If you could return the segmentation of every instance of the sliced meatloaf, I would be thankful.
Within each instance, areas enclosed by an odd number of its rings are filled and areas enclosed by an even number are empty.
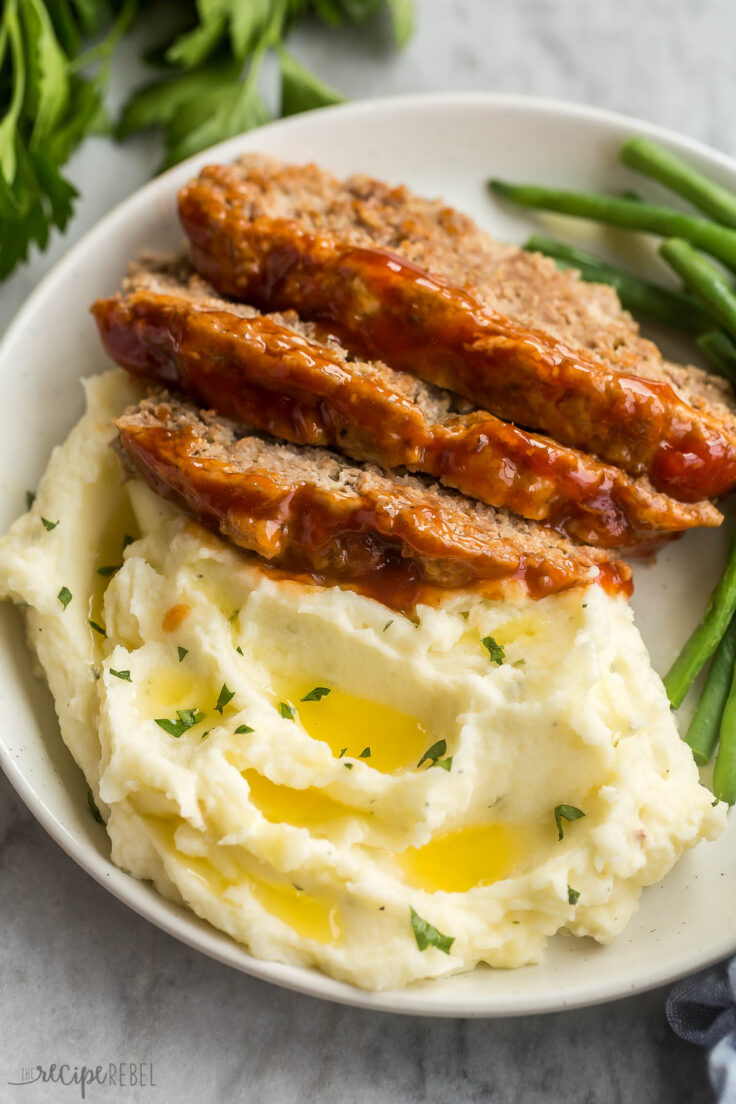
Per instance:
[[[665,365],[651,344],[640,340],[630,319],[614,309],[615,300],[538,258],[521,259],[511,246],[500,250],[469,220],[447,208],[361,176],[343,183],[314,166],[294,167],[252,157],[232,166],[210,166],[180,192],[179,209],[195,267],[222,292],[269,310],[295,308],[302,316],[327,323],[354,352],[385,360],[394,367],[461,394],[501,418],[551,434],[560,443],[589,451],[635,475],[648,475],[655,487],[687,502],[728,492],[736,482],[736,421],[725,392],[707,383],[700,372]],[[595,324],[604,336],[593,340]]]
[[[609,559],[604,551],[576,546],[536,523],[526,522],[434,486],[428,488],[412,477],[387,476],[368,466],[351,463],[324,449],[296,448],[240,430],[235,424],[162,394],[149,398],[117,420],[119,452],[159,494],[172,498],[244,550],[255,552],[270,564],[308,574],[318,582],[375,580],[402,567],[411,571],[419,582],[443,587],[482,586],[484,592],[497,598],[527,593],[535,597],[597,582],[628,593],[631,569]]]
[[[718,525],[722,517],[711,503],[684,504],[655,491],[646,478],[633,479],[617,468],[501,421],[486,412],[456,413],[451,395],[382,364],[350,358],[336,342],[320,341],[314,325],[300,322],[294,314],[263,316],[254,309],[216,298],[213,289],[179,263],[166,261],[137,266],[126,282],[126,295],[96,302],[92,308],[106,351],[126,370],[182,389],[192,400],[225,416],[295,443],[336,448],[354,459],[373,462],[384,468],[404,467],[427,474],[491,505],[507,508],[529,519],[545,521],[578,541],[609,547],[639,547],[667,534],[700,525]]]

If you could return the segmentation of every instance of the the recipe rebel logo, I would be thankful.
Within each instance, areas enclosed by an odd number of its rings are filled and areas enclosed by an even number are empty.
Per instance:
[[[11,1086],[22,1087],[34,1084],[53,1084],[69,1087],[77,1087],[82,1100],[87,1099],[87,1091],[91,1086],[119,1089],[156,1087],[153,1063],[123,1061],[89,1067],[85,1065],[72,1065],[68,1063],[54,1063],[45,1067],[39,1064],[22,1067],[19,1080],[10,1080],[6,1083]]]

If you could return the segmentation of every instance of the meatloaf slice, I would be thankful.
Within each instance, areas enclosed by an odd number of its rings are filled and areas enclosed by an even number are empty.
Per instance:
[[[451,211],[363,177],[344,184],[313,166],[289,168],[259,158],[228,166],[210,166],[180,192],[179,208],[195,267],[222,292],[269,310],[293,308],[305,317],[328,323],[354,352],[378,358],[440,386],[454,390],[500,417],[553,435],[560,443],[589,451],[635,475],[648,475],[656,488],[687,502],[725,493],[736,484],[736,422],[724,401],[710,400],[696,383],[688,389],[689,372],[676,379],[648,349],[649,359],[641,366],[635,349],[603,359],[538,327],[527,309],[525,321],[497,309],[492,278],[484,276],[483,256],[493,252],[485,235]],[[545,295],[538,279],[536,295]]]
[[[628,565],[612,562],[603,551],[575,546],[542,526],[521,520],[436,487],[427,487],[412,477],[386,476],[367,466],[350,463],[324,449],[295,448],[240,430],[235,424],[163,395],[151,397],[119,418],[117,449],[157,493],[173,499],[243,549],[255,552],[269,563],[292,571],[307,572],[316,582],[375,582],[403,568],[418,582],[448,588],[476,585],[495,598],[528,594],[536,598],[596,581],[627,593],[631,587]]]
[[[491,505],[505,507],[529,519],[544,521],[578,541],[610,547],[647,545],[663,535],[701,525],[718,525],[722,517],[711,503],[685,504],[656,492],[646,478],[633,479],[615,467],[504,422],[485,412],[455,414],[450,395],[379,363],[349,359],[339,344],[319,342],[314,327],[290,316],[266,316],[217,298],[202,280],[173,263],[139,267],[127,281],[128,295],[97,301],[92,308],[106,351],[126,370],[180,388],[199,405],[293,443],[334,447],[356,460],[372,461],[384,468],[404,467],[427,474]]]

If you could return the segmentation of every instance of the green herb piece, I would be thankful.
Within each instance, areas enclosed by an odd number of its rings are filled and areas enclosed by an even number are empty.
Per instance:
[[[122,547],[124,551],[130,544],[134,543],[136,538],[126,533],[123,537]]]
[[[585,816],[585,813],[579,809],[569,804],[561,804],[555,807],[554,814],[558,832],[558,840],[562,840],[563,836],[562,819],[571,822]]]
[[[89,624],[93,630],[105,638],[107,636],[106,632],[104,628],[94,621],[90,619]]]
[[[281,115],[287,116],[325,106],[342,102],[343,98],[336,90],[327,85],[297,62],[282,46],[278,51],[281,75]]]
[[[442,739],[432,745],[425,752],[419,761],[416,767],[421,767],[425,761],[430,761],[431,765],[435,765],[437,761],[441,759],[445,756],[447,749],[446,740]]]
[[[118,671],[111,668],[110,667],[109,671],[111,675],[115,677],[125,681],[132,682],[130,670],[126,670]]]
[[[567,885],[568,903],[571,905],[575,905],[580,897],[580,892]]]
[[[364,748],[358,757],[358,758],[362,759],[366,759],[371,757],[371,749],[369,745],[368,747]]]
[[[491,661],[499,665],[503,664],[505,657],[505,651],[503,647],[497,643],[495,639],[491,636],[487,636],[482,639],[481,643],[488,651]]]
[[[418,948],[423,951],[432,946],[446,954],[450,953],[454,938],[443,934],[434,926],[419,916],[417,912],[410,905],[410,914],[411,924]]]
[[[235,650],[239,655],[243,656],[244,653],[243,652],[241,646],[238,645]]]
[[[338,754],[338,759],[342,759],[344,755],[345,755],[347,751],[347,747],[345,747],[340,750],[339,756]]]
[[[251,733],[255,730],[246,724],[242,724],[235,729],[235,734],[246,734]]]
[[[59,522],[58,520],[53,522],[44,517],[41,517],[42,524],[47,531],[52,531],[58,526]]]
[[[182,646],[178,646],[177,649],[180,664],[188,653],[188,649],[187,649]]]
[[[343,764],[346,769],[348,769],[352,770],[354,766],[355,765],[351,762],[346,762]]]
[[[432,765],[445,770],[446,771],[451,771],[453,761],[453,757],[451,756],[446,758],[438,760]]]
[[[232,612],[229,618],[229,622],[232,623],[236,620],[240,612],[239,608]]]
[[[155,719],[155,723],[166,732],[173,737],[178,738],[185,732],[205,719],[206,714],[202,711],[196,708],[177,710],[177,719],[173,720],[162,718]]]
[[[330,694],[331,690],[325,687],[317,686],[310,691],[303,697],[299,700],[302,702],[315,702],[319,701],[324,697]]]
[[[391,619],[383,626],[382,633],[385,633],[390,626],[392,623],[393,625],[393,619]]]
[[[114,565],[109,565],[103,566],[97,569],[98,575],[105,577],[109,577],[114,574],[121,568],[122,564],[118,564]]]
[[[65,609],[72,600],[72,593],[66,586],[62,587],[57,596],[58,600]]]
[[[105,822],[95,801],[91,787],[87,786],[87,801],[90,812],[94,820],[103,825]]]
[[[292,881],[292,885],[294,889],[298,892],[304,892],[303,887]]]
[[[224,682],[220,691],[215,708],[220,714],[222,716],[224,708],[234,697],[234,692],[228,689],[227,685]]]
[[[201,735],[200,740],[200,742],[207,738],[212,730],[207,730]]]
[[[294,706],[289,703],[283,701],[279,703],[279,711],[282,718],[294,721],[296,715],[296,710]]]
[[[27,511],[31,509],[35,501],[36,497],[36,493],[32,491],[28,490],[25,493]]]

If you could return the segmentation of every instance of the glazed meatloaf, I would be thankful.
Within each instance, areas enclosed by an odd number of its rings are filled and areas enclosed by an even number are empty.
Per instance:
[[[255,552],[272,565],[307,573],[317,581],[370,581],[404,568],[418,582],[443,587],[481,586],[486,594],[501,598],[526,593],[536,597],[597,581],[625,592],[629,589],[630,568],[610,561],[603,551],[574,545],[540,525],[518,519],[434,486],[428,487],[411,477],[382,474],[369,466],[352,463],[324,449],[295,448],[239,428],[236,424],[160,393],[128,411],[116,423],[119,433],[117,448],[127,464],[139,472],[157,492],[176,501],[242,549]]]
[[[248,301],[265,310],[295,308],[302,317],[327,324],[354,353],[382,359],[394,367],[457,392],[502,419],[551,434],[561,444],[586,450],[686,502],[730,492],[736,481],[736,421],[728,394],[695,370],[666,365],[651,344],[642,341],[608,292],[587,286],[540,258],[523,258],[517,249],[496,246],[468,219],[446,207],[362,176],[343,182],[314,166],[288,166],[251,156],[232,166],[210,166],[180,193],[179,212],[190,243],[193,265],[222,293]]]
[[[126,370],[181,389],[200,406],[297,444],[334,447],[355,460],[371,461],[385,468],[403,467],[427,474],[490,505],[507,508],[528,519],[543,521],[581,542],[605,546],[642,546],[666,534],[697,526],[719,524],[722,517],[711,503],[684,504],[657,492],[645,477],[633,478],[616,467],[505,422],[484,411],[461,412],[458,397],[380,363],[349,357],[336,341],[324,338],[314,324],[302,322],[294,312],[265,316],[253,308],[222,299],[182,261],[151,259],[132,268],[121,296],[99,301],[92,307],[106,351]]]

